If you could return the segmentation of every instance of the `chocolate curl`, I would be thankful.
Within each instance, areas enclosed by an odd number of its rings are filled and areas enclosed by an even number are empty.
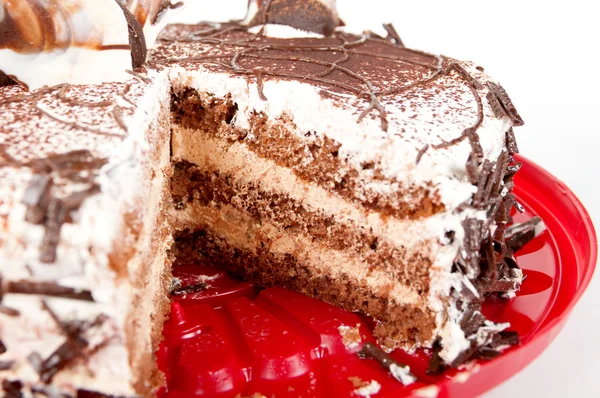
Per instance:
[[[333,34],[336,28],[344,25],[337,13],[335,0],[249,0],[248,12],[245,20],[248,26],[253,26],[267,24],[277,24],[290,26],[297,29],[329,36]]]

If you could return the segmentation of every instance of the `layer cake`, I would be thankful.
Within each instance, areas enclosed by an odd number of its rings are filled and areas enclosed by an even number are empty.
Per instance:
[[[518,205],[511,193],[513,176],[519,167],[512,157],[517,150],[512,127],[524,123],[502,87],[475,64],[406,48],[391,25],[385,38],[369,31],[359,35],[346,32],[330,1],[293,2],[289,1],[251,2],[246,21],[167,26],[153,44],[165,7],[137,9],[137,2],[124,3],[116,41],[128,44],[117,75],[87,84],[60,76],[44,85],[25,71],[0,69],[20,84],[0,87],[0,258],[2,281],[0,312],[0,376],[5,390],[52,391],[81,396],[92,392],[118,396],[149,395],[161,383],[153,359],[168,306],[171,261],[194,262],[217,266],[264,286],[282,286],[376,318],[376,337],[385,349],[433,348],[432,371],[480,357],[490,357],[519,340],[506,324],[492,324],[478,312],[485,295],[498,294],[508,299],[518,290],[523,278],[512,252],[544,229],[541,221],[509,227],[511,209]],[[143,66],[136,65],[145,32],[149,58]],[[4,46],[17,59],[23,55],[16,47]]]

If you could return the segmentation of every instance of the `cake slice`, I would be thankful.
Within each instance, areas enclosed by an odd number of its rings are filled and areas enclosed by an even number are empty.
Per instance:
[[[481,303],[488,294],[515,295],[523,278],[512,252],[544,229],[541,221],[509,228],[510,212],[517,204],[512,193],[512,177],[519,167],[512,157],[517,150],[512,128],[523,123],[505,91],[477,65],[406,48],[391,25],[387,35],[345,33],[331,1],[251,1],[247,20],[220,24],[172,25],[163,30],[144,67],[133,70],[140,48],[145,29],[152,36],[166,6],[161,2],[126,2],[117,40],[130,43],[118,69],[126,73],[100,78],[105,83],[78,85],[66,78],[47,87],[28,67],[5,70],[4,83],[22,83],[0,87],[0,374],[3,391],[54,392],[76,396],[95,394],[122,396],[150,395],[162,384],[153,361],[168,303],[171,261],[196,262],[219,267],[264,286],[282,286],[376,318],[377,341],[387,349],[433,347],[432,371],[479,357],[490,357],[519,340],[506,324],[492,324],[480,312]],[[20,58],[19,47],[3,49]],[[303,18],[290,18],[297,10]]]
[[[173,226],[176,230],[174,252],[177,258],[211,264],[266,286],[283,286],[354,311],[363,312],[377,318],[376,336],[386,348],[430,347],[441,337],[441,356],[446,363],[454,363],[472,344],[460,326],[461,308],[495,290],[498,271],[494,241],[503,242],[503,231],[513,204],[509,169],[515,149],[512,127],[523,123],[500,87],[475,65],[404,48],[392,38],[384,39],[371,34],[353,35],[339,31],[329,37],[272,24],[250,27],[236,23],[219,25],[173,26],[166,29],[150,63],[169,66],[172,89]],[[511,273],[512,291],[519,287],[521,272],[502,263],[501,272]]]

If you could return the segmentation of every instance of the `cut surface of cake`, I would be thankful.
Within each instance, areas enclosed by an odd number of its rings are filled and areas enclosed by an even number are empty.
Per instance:
[[[29,91],[18,85],[0,86],[0,375],[3,385],[28,392],[51,391],[83,396],[91,392],[120,396],[150,395],[162,383],[153,358],[168,309],[171,261],[196,262],[222,268],[265,287],[281,286],[375,318],[377,340],[385,349],[433,348],[433,370],[496,352],[519,341],[506,324],[492,324],[480,312],[480,304],[489,293],[511,298],[523,280],[512,253],[544,228],[540,221],[509,227],[511,209],[518,205],[511,193],[513,176],[519,167],[512,157],[517,150],[512,127],[523,123],[504,90],[477,65],[406,48],[390,25],[386,39],[370,32],[359,35],[345,32],[330,2],[310,1],[303,26],[286,26],[288,9],[275,2],[271,13],[264,12],[271,2],[252,2],[247,21],[168,26],[148,54],[147,63],[116,82],[82,85],[66,83]],[[129,24],[129,44],[145,30],[152,39],[158,29],[141,10],[133,8],[125,17]],[[29,77],[6,73],[26,87]],[[131,30],[133,14],[141,24]],[[162,12],[152,9],[153,19]]]

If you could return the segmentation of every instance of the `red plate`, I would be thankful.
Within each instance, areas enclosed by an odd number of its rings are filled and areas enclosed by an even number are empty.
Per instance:
[[[514,215],[518,223],[539,214],[549,230],[524,247],[517,257],[527,278],[516,298],[508,302],[490,299],[484,304],[484,311],[489,318],[498,322],[510,322],[521,337],[522,344],[491,361],[474,363],[467,368],[449,371],[440,376],[432,377],[425,374],[428,356],[423,350],[411,355],[399,350],[391,354],[398,360],[409,365],[420,381],[408,387],[402,386],[372,360],[360,360],[356,354],[360,344],[345,344],[340,331],[351,331],[363,342],[373,341],[370,329],[362,317],[339,309],[328,304],[279,288],[260,290],[248,283],[237,281],[221,271],[195,265],[178,266],[173,272],[185,285],[204,282],[211,287],[200,292],[174,298],[171,317],[165,326],[164,340],[158,353],[159,366],[167,374],[167,386],[159,394],[162,398],[260,396],[273,397],[341,397],[358,396],[360,387],[369,383],[380,388],[373,397],[425,396],[456,397],[477,396],[520,371],[543,351],[561,330],[572,309],[590,282],[597,261],[597,241],[591,221],[583,206],[564,184],[530,161],[520,158],[524,168],[517,174],[515,193],[526,209],[526,213]]]

